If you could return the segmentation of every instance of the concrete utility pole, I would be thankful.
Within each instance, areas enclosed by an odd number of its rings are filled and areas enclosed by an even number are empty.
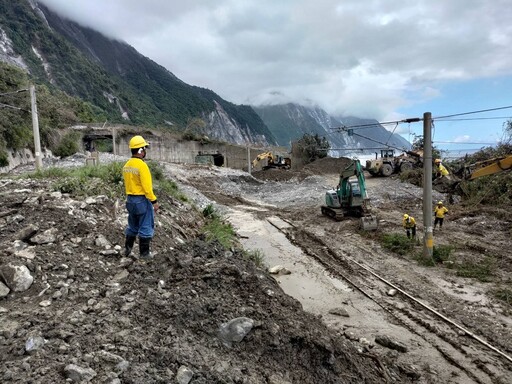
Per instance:
[[[39,129],[38,116],[36,99],[35,90],[35,86],[31,84],[30,87],[31,109],[33,128],[34,143],[35,149],[35,162],[36,170],[40,170],[42,167],[42,157],[40,140]]]
[[[423,256],[426,258],[433,258],[433,239],[432,216],[432,145],[431,132],[432,120],[430,112],[424,112],[423,119],[424,124],[423,128],[424,145],[423,188],[423,212],[424,234],[424,241]]]
[[[250,148],[251,147],[247,146],[247,151],[248,167],[248,173],[251,174],[251,163],[250,152]]]

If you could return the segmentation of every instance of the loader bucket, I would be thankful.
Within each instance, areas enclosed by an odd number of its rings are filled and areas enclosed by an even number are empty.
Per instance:
[[[378,221],[377,217],[373,215],[368,215],[370,216],[365,216],[361,217],[360,225],[363,230],[368,231],[377,230],[378,226]]]

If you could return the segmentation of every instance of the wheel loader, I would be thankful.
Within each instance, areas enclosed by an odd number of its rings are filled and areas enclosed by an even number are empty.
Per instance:
[[[407,171],[422,165],[423,157],[423,150],[407,151],[399,156],[395,156],[395,151],[392,149],[382,149],[381,151],[380,158],[377,158],[377,153],[375,159],[366,161],[366,170],[373,176],[383,176],[387,177],[393,174]]]
[[[370,213],[369,204],[364,174],[359,160],[355,159],[341,172],[338,186],[334,189],[327,191],[325,197],[326,204],[321,207],[321,213],[338,221],[342,220],[347,217],[360,217],[360,227],[364,230],[376,230],[378,226],[378,221],[376,216]],[[357,177],[351,180],[352,175]]]

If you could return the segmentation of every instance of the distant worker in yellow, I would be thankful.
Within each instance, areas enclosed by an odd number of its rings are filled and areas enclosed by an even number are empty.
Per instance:
[[[449,172],[443,164],[442,165],[441,159],[435,159],[435,161],[434,162],[436,171],[435,176],[436,179],[445,177],[449,176]]]
[[[411,216],[407,214],[404,214],[403,219],[403,226],[406,230],[407,237],[410,238],[415,239],[416,235],[416,223],[414,217]]]
[[[434,214],[435,218],[434,223],[434,228],[435,230],[438,223],[441,230],[443,224],[444,218],[446,213],[448,213],[448,209],[444,206],[442,201],[439,201],[434,209]]]
[[[146,150],[149,145],[142,136],[138,135],[130,139],[129,146],[132,156],[126,163],[123,168],[123,176],[127,198],[126,205],[128,212],[128,224],[125,230],[125,256],[129,256],[132,251],[137,235],[139,238],[140,259],[149,259],[153,256],[150,251],[150,244],[154,234],[154,213],[160,208],[153,190],[152,181],[152,176],[148,166],[144,160],[146,156]]]

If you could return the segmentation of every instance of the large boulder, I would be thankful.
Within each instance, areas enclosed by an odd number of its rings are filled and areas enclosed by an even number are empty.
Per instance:
[[[22,292],[28,290],[32,284],[34,279],[29,270],[25,265],[18,265],[11,263],[0,266],[0,276],[4,282],[12,291],[17,292]]]

